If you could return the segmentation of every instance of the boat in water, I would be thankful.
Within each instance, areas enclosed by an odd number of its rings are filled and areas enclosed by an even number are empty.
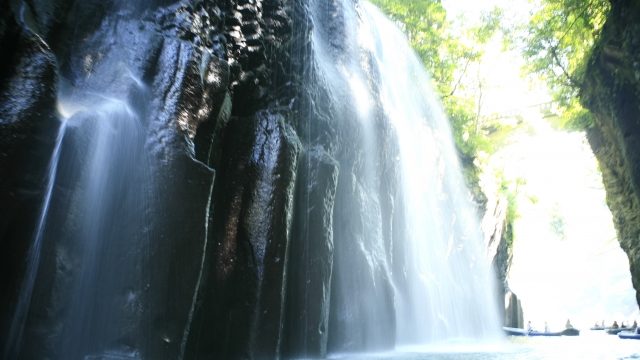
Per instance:
[[[629,331],[629,330],[622,331],[617,334],[620,339],[631,339],[640,340],[640,333],[638,329],[637,329]]]
[[[617,335],[622,332],[631,332],[631,333],[635,332],[635,329],[633,328],[619,327],[621,328],[610,328],[606,330],[606,333],[610,335]]]
[[[506,335],[513,336],[577,336],[581,333],[578,329],[572,328],[568,328],[561,331],[555,332],[547,332],[532,330],[529,331],[525,329],[519,328],[503,327],[503,331],[504,331]]]

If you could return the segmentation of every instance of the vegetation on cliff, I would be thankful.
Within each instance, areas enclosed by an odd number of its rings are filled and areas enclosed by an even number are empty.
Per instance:
[[[553,104],[548,110],[547,117],[555,127],[568,130],[584,130],[593,124],[592,116],[579,102],[578,93],[584,82],[586,64],[590,56],[592,48],[600,34],[610,8],[610,2],[606,0],[540,0],[537,9],[524,29],[520,29],[515,40],[515,44],[521,44],[523,54],[528,64],[526,69],[530,74],[539,76],[546,82],[553,98]]]

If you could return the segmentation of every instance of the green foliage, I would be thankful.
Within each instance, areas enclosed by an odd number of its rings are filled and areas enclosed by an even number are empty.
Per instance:
[[[486,44],[498,31],[502,31],[503,13],[502,9],[496,7],[488,13],[482,15],[481,25],[471,29],[471,34],[475,41],[479,44]]]
[[[548,113],[546,117],[551,124],[553,126],[557,129],[562,129],[572,131],[580,131],[589,128],[593,123],[593,115],[586,109],[582,107],[577,96],[577,89],[576,94],[570,100],[568,104],[559,108],[555,113]]]
[[[605,21],[610,7],[609,0],[541,0],[537,12],[533,15],[527,29],[520,40],[524,43],[523,53],[528,62],[526,70],[541,77],[548,85],[554,99],[557,104],[557,113],[550,117],[552,124],[559,128],[571,130],[575,130],[588,128],[592,124],[591,115],[578,103],[577,96],[583,81],[587,59]]]
[[[475,104],[472,99],[453,97],[454,96],[444,99],[443,104],[448,115],[452,130],[455,142],[461,152],[467,156],[472,157],[474,156],[477,150],[477,143],[475,137],[476,133],[474,120],[476,115],[473,111]],[[474,139],[469,140],[470,136],[474,136]]]
[[[506,145],[514,131],[522,125],[523,120],[518,118],[516,122],[504,122],[502,117],[490,117],[484,119],[481,126],[478,127],[478,132],[475,136],[474,142],[477,144],[477,150],[488,154],[492,154],[499,149]]]

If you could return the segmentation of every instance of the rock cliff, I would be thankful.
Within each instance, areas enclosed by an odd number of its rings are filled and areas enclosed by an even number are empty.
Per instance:
[[[4,357],[26,359],[70,359],[89,354],[92,359],[108,359],[126,356],[152,359],[278,357],[281,348],[286,280],[298,163],[302,147],[295,130],[298,123],[293,97],[297,96],[302,59],[292,59],[293,48],[307,45],[307,9],[297,2],[240,0],[236,1],[58,1],[3,1],[0,19],[0,40],[4,54],[0,71],[0,167],[1,325]],[[64,161],[57,165],[64,169],[83,166],[80,154],[93,146],[90,140],[100,119],[98,103],[111,97],[124,104],[145,129],[140,150],[146,160],[127,181],[134,182],[119,196],[134,203],[109,227],[109,246],[100,250],[99,259],[117,262],[117,273],[92,272],[93,280],[87,280],[86,239],[74,235],[82,228],[81,179],[58,174],[46,220],[60,225],[45,227],[41,248],[34,249],[32,244],[46,190],[48,167],[62,120],[69,124],[61,145]],[[305,156],[326,189],[310,199],[324,203],[321,220],[304,226],[330,228],[336,165],[317,151]],[[112,326],[98,326],[75,321],[81,311],[110,314]],[[21,283],[29,271],[35,272],[33,291],[25,300]],[[80,308],[72,308],[79,291],[84,295]],[[292,37],[292,26],[301,28],[297,40]],[[80,338],[68,343],[75,331]],[[94,333],[86,342],[82,334]],[[295,25],[289,15],[298,14]],[[92,288],[82,284],[95,280]],[[331,276],[324,274],[325,287]]]
[[[4,357],[14,359],[160,359],[322,357],[329,351],[356,351],[391,348],[395,340],[395,291],[409,283],[400,240],[405,238],[398,141],[381,104],[373,104],[367,129],[359,118],[359,107],[349,100],[350,78],[323,67],[345,62],[348,53],[367,69],[366,92],[381,92],[373,56],[355,48],[354,20],[358,16],[349,1],[219,0],[151,0],[142,2],[122,0],[16,0],[0,4],[0,41],[4,54],[0,71],[0,316]],[[60,150],[59,171],[48,188],[49,161]],[[110,175],[93,197],[87,197],[97,173]],[[131,125],[105,125],[105,109]],[[96,148],[113,155],[107,162],[90,163]],[[32,289],[25,290],[22,279],[33,275]],[[94,211],[104,211],[102,219],[85,219]],[[311,37],[322,47],[322,65]],[[45,216],[41,216],[44,199],[51,200]],[[34,243],[34,229],[42,225],[43,232]],[[498,258],[495,265],[503,271],[505,260]],[[102,131],[110,142],[99,144]],[[376,133],[373,142],[364,129]],[[441,202],[452,195],[442,191]],[[133,146],[121,146],[130,137]]]
[[[588,139],[600,166],[607,195],[607,202],[612,214],[621,247],[628,255],[633,284],[640,305],[640,22],[640,4],[633,1],[623,1],[613,0],[611,12],[590,58],[581,95],[581,101],[594,115],[594,124],[587,132]]]

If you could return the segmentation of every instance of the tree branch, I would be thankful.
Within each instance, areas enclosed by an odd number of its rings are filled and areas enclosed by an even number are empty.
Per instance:
[[[579,81],[572,76],[571,75],[563,65],[558,56],[556,51],[557,47],[558,46],[554,46],[550,48],[551,53],[555,61],[559,68],[560,68],[571,86],[579,89],[580,88],[582,87],[582,82]]]
[[[466,73],[466,72],[471,60],[471,58],[467,58],[464,68],[462,72],[454,86],[454,87],[450,93],[442,97],[444,98],[448,97],[453,96],[455,92],[460,84],[462,79]]]

